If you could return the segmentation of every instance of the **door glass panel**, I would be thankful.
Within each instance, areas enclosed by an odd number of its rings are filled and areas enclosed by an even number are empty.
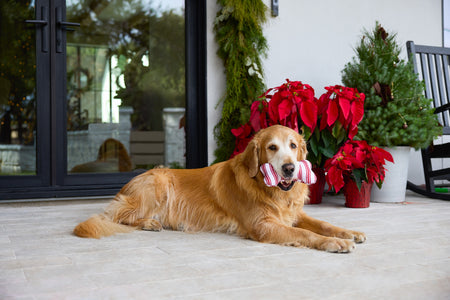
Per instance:
[[[89,0],[66,0],[66,21],[82,24],[79,28],[67,32],[67,173],[82,173],[125,172],[137,169],[148,169],[158,165],[177,167],[185,167],[185,138],[184,123],[185,101],[185,21],[183,0],[107,0],[103,1]]]
[[[21,1],[9,0],[0,2],[0,175],[29,175],[36,174],[36,71],[35,40],[36,30],[35,25],[28,25],[23,21],[35,19],[34,1]]]

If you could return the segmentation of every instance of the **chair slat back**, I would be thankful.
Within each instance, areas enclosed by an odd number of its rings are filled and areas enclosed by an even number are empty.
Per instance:
[[[415,73],[419,74],[419,78],[423,80],[425,84],[425,96],[428,98],[433,99],[433,104],[436,109],[435,112],[438,116],[439,121],[444,128],[444,134],[450,134],[450,63],[450,48],[427,46],[414,44],[412,41],[407,41],[407,50],[409,58],[413,62]]]

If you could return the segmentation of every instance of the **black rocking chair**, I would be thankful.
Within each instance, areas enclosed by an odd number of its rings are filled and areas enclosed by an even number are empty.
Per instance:
[[[416,74],[420,74],[425,83],[425,96],[433,101],[434,107],[440,123],[443,127],[443,134],[450,137],[450,48],[416,45],[411,41],[407,41],[407,50],[408,56],[414,65],[414,70]],[[434,169],[432,165],[432,159],[439,159],[450,158],[450,143],[435,144],[433,143],[428,148],[421,151],[425,181],[425,187],[416,185],[408,181],[407,188],[422,195],[432,198],[446,200],[450,200],[449,186],[450,180],[450,168]],[[440,185],[434,182],[440,180]]]

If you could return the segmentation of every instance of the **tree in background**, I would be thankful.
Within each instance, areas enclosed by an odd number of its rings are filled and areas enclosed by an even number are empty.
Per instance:
[[[442,129],[439,127],[437,118],[431,106],[432,99],[426,99],[423,94],[424,86],[413,70],[413,64],[399,58],[401,50],[395,39],[397,34],[390,34],[377,22],[373,32],[364,31],[360,44],[355,48],[356,55],[351,62],[346,65],[342,72],[342,81],[346,86],[356,88],[361,92],[365,93],[366,97],[364,107],[364,117],[359,126],[358,138],[366,141],[370,144],[376,146],[410,146],[417,149],[427,147],[433,139],[442,133]]]
[[[161,11],[157,8],[150,6],[151,2],[136,0],[116,0],[94,1],[82,0],[72,4],[68,10],[68,20],[81,23],[81,27],[68,35],[69,42],[73,43],[109,46],[109,57],[114,56],[118,57],[121,80],[115,83],[120,87],[115,97],[122,99],[122,106],[132,106],[134,111],[131,117],[134,130],[162,130],[162,107],[185,107],[185,32],[184,15],[173,11]]]
[[[9,0],[7,1],[0,1],[0,41],[2,45],[0,48],[0,143],[7,144],[15,143],[22,144],[30,144],[34,142],[33,132],[36,126],[35,105],[35,77],[36,72],[35,49],[35,29],[34,25],[28,26],[23,21],[27,19],[34,19],[34,9],[31,5],[29,0],[25,0],[18,1]]]

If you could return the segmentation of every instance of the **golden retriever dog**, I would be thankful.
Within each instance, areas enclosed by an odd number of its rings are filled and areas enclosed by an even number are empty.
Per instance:
[[[137,176],[122,188],[102,214],[94,216],[74,228],[74,234],[81,237],[98,238],[118,233],[129,232],[136,229],[159,231],[165,228],[175,230],[221,232],[232,233],[261,242],[312,248],[332,252],[351,252],[357,243],[363,243],[366,239],[364,233],[340,228],[308,216],[303,210],[304,201],[308,199],[308,186],[297,180],[298,166],[297,161],[306,159],[306,144],[302,136],[292,129],[277,125],[262,130],[255,135],[244,152],[227,161],[199,169],[154,169]],[[268,162],[283,179],[277,186],[266,186],[259,166]]]

